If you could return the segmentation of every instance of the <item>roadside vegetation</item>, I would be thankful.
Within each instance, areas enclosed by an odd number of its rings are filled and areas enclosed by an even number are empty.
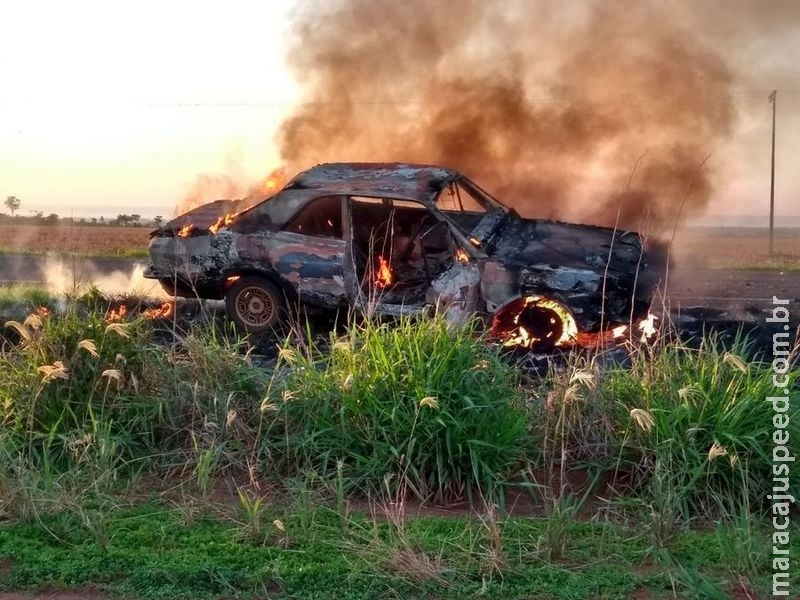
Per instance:
[[[0,377],[0,590],[80,589],[139,598],[393,597],[688,598],[764,597],[771,588],[771,535],[765,495],[771,487],[772,417],[772,370],[751,353],[745,338],[725,342],[711,335],[688,346],[666,333],[652,345],[631,343],[622,361],[600,350],[560,356],[543,377],[520,368],[514,355],[483,341],[474,324],[454,329],[442,319],[355,320],[329,334],[298,326],[273,341],[274,361],[257,360],[248,341],[214,321],[187,329],[138,311],[123,312],[92,290],[66,302],[30,294],[22,300],[27,310],[4,325]],[[790,373],[792,407],[789,435],[795,454],[800,436],[800,373]],[[800,553],[800,528],[792,524],[792,554]],[[793,472],[789,490],[800,497],[800,472]]]

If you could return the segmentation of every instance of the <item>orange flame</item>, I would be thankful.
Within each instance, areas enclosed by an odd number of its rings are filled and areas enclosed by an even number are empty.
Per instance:
[[[177,232],[177,236],[184,238],[189,237],[194,230],[195,226],[191,224],[187,224],[179,229]]]
[[[455,258],[457,262],[462,263],[469,263],[469,256],[463,248],[457,248],[455,254]]]
[[[658,332],[654,322],[659,318],[652,313],[648,313],[648,316],[639,323],[638,329],[642,332],[641,341],[645,342],[654,337]]]
[[[233,222],[236,216],[236,213],[229,213],[222,216],[218,217],[217,221],[212,225],[208,229],[209,232],[216,235],[222,227],[229,227]]]
[[[618,339],[624,336],[628,329],[628,325],[619,325],[611,330],[612,335],[614,339]]]
[[[280,167],[272,171],[265,181],[262,188],[263,193],[271,195],[283,188],[287,180],[285,170],[281,167]]]
[[[122,304],[116,310],[112,309],[108,313],[105,320],[106,323],[120,322],[124,319],[127,313],[127,309],[126,305]]]
[[[516,300],[507,306],[505,310],[495,315],[491,328],[494,336],[506,347],[532,348],[539,346],[563,347],[575,343],[579,336],[577,324],[571,313],[558,302],[541,296],[530,296]]]
[[[240,275],[232,275],[228,277],[227,277],[222,287],[226,290],[228,290],[234,283],[240,279]]]
[[[142,315],[148,318],[154,319],[157,318],[166,318],[171,317],[173,313],[174,305],[172,302],[166,302],[160,307],[147,309],[142,311]]]
[[[378,256],[378,268],[375,283],[376,287],[380,288],[384,288],[392,283],[392,271],[387,261],[382,256]]]

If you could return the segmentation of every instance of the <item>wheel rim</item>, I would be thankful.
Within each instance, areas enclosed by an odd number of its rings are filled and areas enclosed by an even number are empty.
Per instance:
[[[276,307],[270,294],[262,288],[253,286],[243,289],[238,295],[235,302],[236,314],[243,324],[249,327],[261,327],[269,325],[273,320]]]

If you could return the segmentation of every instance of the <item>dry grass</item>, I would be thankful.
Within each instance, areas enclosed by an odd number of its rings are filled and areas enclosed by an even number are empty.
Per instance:
[[[0,225],[0,252],[11,253],[53,253],[73,255],[106,256],[140,256],[146,254],[151,228],[145,227],[78,226],[12,225]]]
[[[716,268],[740,268],[800,270],[800,229],[776,229],[774,239],[774,255],[769,257],[769,229],[753,228],[685,228],[679,231],[676,237],[672,252],[672,256],[678,264],[692,266]]]

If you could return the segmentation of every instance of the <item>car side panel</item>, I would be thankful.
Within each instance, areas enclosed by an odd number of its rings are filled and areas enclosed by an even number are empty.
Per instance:
[[[324,307],[336,307],[346,303],[347,297],[344,282],[344,262],[346,245],[343,240],[316,236],[308,236],[291,232],[282,231],[257,235],[238,235],[235,242],[238,267],[245,269],[259,269],[268,268],[293,289],[301,302]]]

